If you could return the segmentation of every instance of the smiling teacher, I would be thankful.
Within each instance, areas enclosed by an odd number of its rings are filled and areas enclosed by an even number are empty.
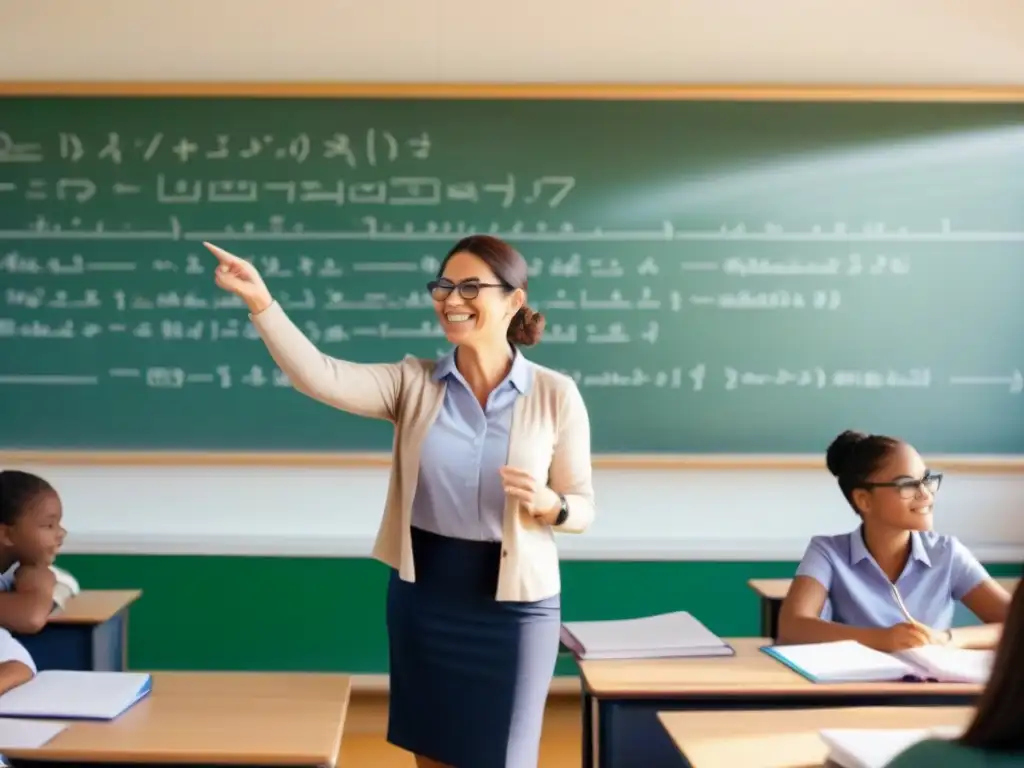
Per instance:
[[[389,741],[415,754],[419,768],[536,768],[544,709],[558,651],[560,624],[560,572],[553,532],[584,532],[594,517],[588,413],[572,379],[526,360],[519,348],[539,341],[545,320],[526,306],[527,264],[518,252],[498,238],[476,234],[453,246],[428,287],[441,328],[454,348],[438,360],[407,358],[391,364],[362,364],[335,359],[319,352],[286,315],[251,264],[213,245],[206,245],[219,261],[215,283],[246,301],[252,321],[277,364],[300,392],[347,412],[392,421],[396,431],[389,489],[373,555],[392,568],[387,597],[390,672]]]

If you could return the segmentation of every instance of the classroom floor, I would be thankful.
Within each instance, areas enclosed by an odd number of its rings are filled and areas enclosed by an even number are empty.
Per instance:
[[[412,768],[414,761],[409,754],[388,744],[385,739],[387,717],[385,696],[353,694],[338,762],[339,768],[348,768],[371,765],[375,768]],[[551,696],[547,709],[538,768],[563,768],[581,763],[581,730],[579,700],[577,696]]]

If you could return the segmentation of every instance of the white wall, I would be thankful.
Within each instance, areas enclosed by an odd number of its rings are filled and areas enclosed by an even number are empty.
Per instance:
[[[0,79],[129,79],[495,81],[795,82],[1001,84],[1024,83],[1024,5],[1018,0],[599,0],[235,0],[88,0],[4,0],[0,5]]]
[[[153,0],[5,0],[0,6],[0,80],[252,80],[678,82],[1024,85],[1024,3],[1011,0],[621,0],[364,0],[176,0],[170,3]],[[70,530],[69,551],[238,552],[362,555],[368,553],[386,488],[384,469],[95,468],[35,467],[58,485],[64,496]],[[855,522],[824,469],[814,472],[598,471],[599,519],[588,536],[563,538],[565,556],[728,558],[796,558],[811,533],[846,529]],[[988,560],[1020,560],[1024,551],[1024,527],[1019,522],[1024,476],[958,474],[948,479],[938,509],[940,527],[963,538]]]

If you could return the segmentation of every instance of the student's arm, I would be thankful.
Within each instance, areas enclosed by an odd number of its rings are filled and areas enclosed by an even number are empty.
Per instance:
[[[953,598],[961,602],[983,623],[979,626],[953,628],[950,632],[950,644],[963,648],[994,648],[999,642],[1002,633],[1003,623],[1008,615],[1011,596],[1000,584],[990,577],[987,571],[968,548],[957,539],[952,538],[953,554],[950,591]]]
[[[777,642],[781,644],[802,644],[854,640],[866,646],[880,650],[887,651],[924,645],[931,641],[925,628],[903,623],[887,629],[856,627],[821,619],[820,615],[827,599],[833,572],[827,553],[817,540],[812,539],[780,609]]]
[[[32,669],[21,661],[8,661],[4,662],[0,662],[0,695],[10,690],[29,681],[34,677],[34,673]]]
[[[33,659],[24,646],[16,640],[6,631],[0,631],[0,694],[29,681],[35,676],[37,669]]]
[[[46,566],[21,565],[15,573],[13,591],[0,592],[0,628],[24,634],[33,634],[40,631],[45,625],[53,608],[53,595],[56,579],[52,571]]]

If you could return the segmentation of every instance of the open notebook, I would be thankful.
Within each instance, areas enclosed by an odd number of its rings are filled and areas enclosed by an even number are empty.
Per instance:
[[[826,643],[766,646],[760,649],[813,682],[828,683],[910,681],[930,680],[944,682],[984,684],[990,675],[993,651],[961,649],[943,646],[929,645],[890,654],[869,648],[855,641],[839,641]]]
[[[818,733],[829,749],[828,763],[844,768],[884,768],[897,756],[914,744],[928,738],[958,738],[963,732],[963,728],[949,727],[939,727],[930,729],[825,729]]]
[[[561,640],[578,658],[586,660],[688,657],[734,655],[734,650],[689,613],[681,611],[634,619],[595,621],[567,622],[562,625]]]
[[[0,717],[105,720],[113,720],[151,692],[152,682],[149,674],[126,672],[102,672],[67,670],[44,670],[29,681],[0,695]]]

